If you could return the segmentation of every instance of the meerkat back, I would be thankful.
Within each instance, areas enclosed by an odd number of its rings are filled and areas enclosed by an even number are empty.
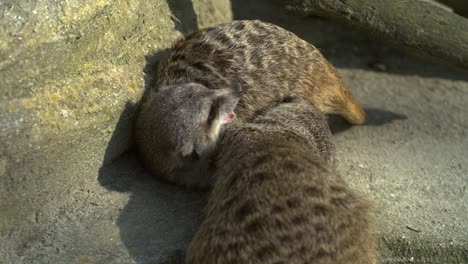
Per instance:
[[[204,221],[192,241],[187,252],[186,263],[191,264],[212,264],[217,263],[248,264],[271,264],[275,263],[296,264],[368,264],[376,262],[374,227],[371,206],[368,201],[350,189],[340,177],[334,172],[331,134],[321,113],[308,103],[300,101],[283,104],[268,111],[257,118],[253,124],[240,124],[230,127],[223,136],[216,160],[217,170],[216,182],[207,204]],[[314,120],[308,121],[312,115]]]
[[[243,88],[243,94],[234,110],[239,121],[248,121],[255,117],[257,113],[270,106],[286,95],[290,95],[304,98],[313,104],[323,113],[338,113],[353,124],[363,124],[365,117],[364,111],[336,71],[315,47],[287,30],[271,24],[253,20],[255,21],[235,21],[198,31],[177,42],[170,53],[159,65],[157,73],[157,84],[150,91],[137,116],[137,125],[135,130],[136,146],[143,161],[151,173],[166,179],[190,186],[204,187],[211,181],[193,176],[188,173],[174,177],[174,173],[185,164],[178,160],[181,155],[176,147],[187,139],[182,138],[172,144],[160,143],[172,140],[171,131],[166,133],[159,131],[171,126],[165,122],[180,124],[176,128],[184,129],[183,119],[154,118],[154,113],[161,112],[158,93],[163,87],[184,88],[188,82],[201,85],[211,90],[221,89],[239,83]],[[192,136],[189,132],[182,132],[187,135]],[[186,98],[187,102],[195,98]],[[164,102],[164,108],[169,103]],[[176,104],[173,108],[178,109]]]
[[[240,83],[245,90],[236,110],[239,119],[247,119],[254,116],[258,110],[266,107],[286,95],[300,96],[310,101],[321,111],[325,113],[338,113],[353,124],[363,124],[365,117],[364,111],[335,69],[314,46],[300,38],[291,32],[272,24],[255,20],[241,20],[205,29],[194,33],[175,44],[172,51],[165,60],[161,62],[157,75],[159,85],[177,84],[189,82],[200,83],[211,89],[228,86],[234,83]]]

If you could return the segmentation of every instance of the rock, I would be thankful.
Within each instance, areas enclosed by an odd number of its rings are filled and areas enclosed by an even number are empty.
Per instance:
[[[295,0],[286,2],[287,9],[298,15],[315,15],[324,17],[350,25],[383,39],[396,46],[402,48],[415,54],[463,68],[468,70],[468,20],[434,4],[426,1],[351,0],[344,1],[336,0]]]
[[[90,259],[91,263],[108,262],[95,252],[78,252],[76,249],[88,244],[102,250],[98,245],[104,245],[97,230],[95,239],[77,230],[67,229],[64,223],[85,221],[87,217],[93,218],[106,209],[98,206],[79,213],[83,218],[75,218],[79,205],[88,204],[101,205],[102,201],[92,199],[92,194],[106,191],[96,189],[97,175],[101,166],[129,149],[132,143],[131,130],[134,106],[141,96],[145,85],[144,71],[151,76],[151,65],[158,57],[160,51],[170,46],[175,39],[186,33],[211,25],[230,21],[232,17],[230,3],[226,0],[169,0],[146,1],[142,0],[114,1],[107,0],[87,1],[72,0],[62,1],[28,0],[24,1],[4,0],[0,5],[0,86],[1,92],[0,105],[0,258],[7,263],[72,263]],[[75,242],[76,248],[62,248],[70,240]],[[59,234],[60,230],[66,230],[67,234]],[[57,255],[45,257],[51,252]],[[185,27],[180,28],[176,21]]]

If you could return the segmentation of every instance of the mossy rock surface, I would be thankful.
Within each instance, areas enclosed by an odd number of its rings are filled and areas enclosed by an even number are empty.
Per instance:
[[[153,73],[153,67],[162,51],[183,35],[207,26],[232,21],[232,15],[229,1],[223,0],[158,0],[154,1],[134,0],[108,0],[26,1],[4,0],[0,5],[0,92],[0,263],[89,263],[115,263],[110,253],[98,253],[109,241],[99,236],[110,237],[113,233],[104,227],[93,230],[79,230],[67,225],[87,222],[100,217],[98,212],[91,214],[86,205],[101,203],[87,200],[98,192],[94,187],[100,167],[129,149],[132,145],[131,130],[135,107]],[[76,248],[89,248],[89,257],[85,251],[70,248],[70,244],[76,244]]]

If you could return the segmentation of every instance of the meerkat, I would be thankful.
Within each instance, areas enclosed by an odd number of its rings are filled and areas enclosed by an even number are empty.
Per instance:
[[[280,104],[261,114],[251,123],[241,123],[233,124],[223,133],[215,159],[216,169],[216,181],[208,200],[203,221],[189,246],[186,256],[186,264],[281,264],[365,264],[376,263],[376,246],[372,205],[364,198],[350,189],[333,168],[333,144],[330,131],[321,112],[308,102],[301,99],[295,99],[288,103]]]
[[[190,173],[186,173],[187,167],[183,168],[185,153],[181,153],[181,149],[175,148],[183,143],[192,144],[191,140],[196,135],[190,135],[183,130],[186,119],[159,119],[157,112],[175,100],[170,99],[166,101],[157,95],[163,88],[184,88],[186,83],[195,83],[211,90],[223,89],[237,83],[243,88],[243,94],[235,109],[238,121],[247,121],[285,95],[299,96],[308,100],[324,113],[337,113],[353,124],[363,124],[365,117],[364,111],[335,69],[314,46],[288,31],[272,24],[254,20],[255,21],[236,21],[198,31],[175,43],[170,53],[160,63],[156,73],[156,84],[150,88],[148,95],[142,101],[135,125],[135,138],[137,150],[147,169],[153,174],[170,181],[177,178],[177,182],[189,186],[203,187],[211,181],[205,178],[190,179]],[[214,146],[206,145],[208,153]],[[204,156],[203,150],[199,149],[199,155]],[[172,128],[170,132],[160,132]],[[178,140],[177,144],[167,144]],[[180,100],[191,100],[188,98],[180,98]],[[180,136],[188,136],[188,139]]]

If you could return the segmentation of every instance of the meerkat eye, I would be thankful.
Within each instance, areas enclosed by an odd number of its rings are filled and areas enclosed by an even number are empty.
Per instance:
[[[207,123],[210,125],[211,125],[213,121],[216,117],[217,113],[220,103],[221,102],[217,99],[215,99],[212,104],[210,108],[209,114],[207,119]]]
[[[207,121],[209,125],[210,124],[211,124],[215,117],[216,113],[215,112],[215,108],[213,104],[210,109],[210,110]]]

